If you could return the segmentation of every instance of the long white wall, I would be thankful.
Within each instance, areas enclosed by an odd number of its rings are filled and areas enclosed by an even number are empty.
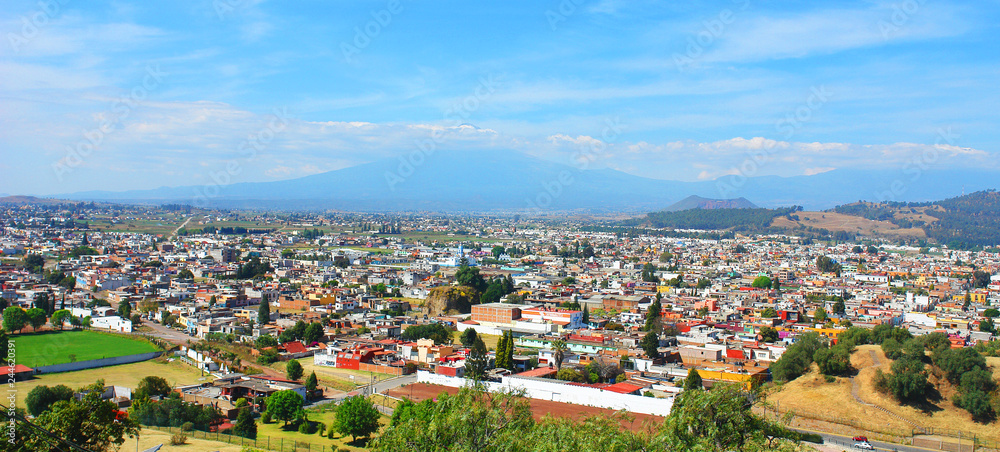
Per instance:
[[[511,376],[504,376],[501,382],[483,382],[489,391],[524,390],[528,397],[543,400],[589,406],[661,416],[668,416],[674,399],[660,399],[627,394],[621,394],[594,388],[568,385],[557,380]],[[440,375],[425,371],[417,371],[418,382],[453,387],[460,387],[471,385],[471,381],[464,378]]]

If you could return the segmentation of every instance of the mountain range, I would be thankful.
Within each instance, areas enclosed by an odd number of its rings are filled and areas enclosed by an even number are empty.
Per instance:
[[[661,210],[692,195],[712,199],[742,197],[733,207],[749,204],[748,198],[765,208],[798,205],[810,210],[825,209],[841,204],[863,200],[926,201],[955,196],[964,192],[996,187],[994,173],[972,170],[930,170],[919,172],[838,169],[814,175],[786,177],[773,176],[733,177],[691,182],[644,178],[613,169],[582,169],[533,157],[514,151],[439,151],[421,158],[392,158],[289,180],[215,185],[168,187],[145,190],[79,192],[52,196],[68,200],[103,201],[153,204],[177,203],[205,207],[234,208],[266,208],[300,210],[482,212],[645,212]]]

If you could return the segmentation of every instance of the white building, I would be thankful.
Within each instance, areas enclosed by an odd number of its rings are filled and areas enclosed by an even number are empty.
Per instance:
[[[107,316],[105,317],[91,317],[91,327],[106,329],[112,331],[132,333],[132,323],[129,319],[124,319],[118,316]]]

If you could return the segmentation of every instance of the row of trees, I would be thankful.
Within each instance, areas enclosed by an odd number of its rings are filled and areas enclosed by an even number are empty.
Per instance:
[[[597,450],[611,452],[695,450],[700,451],[723,451],[727,450],[758,451],[769,450],[790,451],[796,449],[800,435],[753,412],[753,407],[761,402],[760,394],[745,391],[736,385],[720,385],[708,391],[684,391],[677,397],[668,418],[647,430],[633,431],[621,428],[622,416],[591,417],[581,421],[550,417],[535,422],[528,400],[520,393],[491,393],[479,388],[464,388],[456,395],[441,394],[436,399],[415,403],[405,400],[399,404],[387,429],[369,445],[373,450],[381,452],[409,452],[415,450],[498,451],[515,452],[524,451]]]
[[[36,331],[48,321],[54,326],[62,327],[68,323],[76,326],[84,324],[81,320],[73,316],[69,310],[59,310],[52,313],[51,317],[47,317],[46,312],[40,308],[33,308],[25,310],[15,306],[10,306],[3,310],[3,329],[9,332],[21,332],[25,327],[30,326]]]

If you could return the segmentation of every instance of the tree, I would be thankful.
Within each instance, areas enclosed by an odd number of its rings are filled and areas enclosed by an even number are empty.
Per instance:
[[[139,431],[139,424],[129,416],[123,417],[118,416],[118,408],[114,403],[100,399],[101,390],[92,386],[80,402],[73,399],[56,402],[49,411],[44,412],[33,421],[35,425],[50,432],[52,436],[43,436],[34,430],[27,430],[23,432],[26,437],[17,439],[24,440],[25,450],[50,450],[49,445],[52,437],[63,439],[87,450],[102,451],[120,447],[124,442],[126,436],[135,437]]]
[[[531,435],[536,424],[532,417],[530,405],[522,395],[508,392],[487,392],[480,388],[464,387],[455,396],[443,394],[434,401],[425,401],[405,409],[398,418],[394,415],[393,423],[378,436],[370,445],[373,451],[384,452],[440,451],[446,450],[487,452],[540,450],[545,451],[561,450],[557,448],[541,448],[542,444],[557,444],[550,440],[546,441]]]
[[[670,414],[663,426],[665,433],[662,442],[668,444],[663,450],[713,450],[718,451],[741,450],[769,450],[776,449],[770,440],[776,437],[784,437],[797,439],[798,435],[754,413],[753,409],[754,401],[763,399],[757,393],[745,391],[739,384],[720,384],[713,387],[711,391],[683,391],[676,398]],[[756,443],[754,447],[748,447],[748,443]]]
[[[465,367],[467,375],[475,380],[482,380],[485,376],[486,372],[489,368],[489,361],[488,350],[481,338],[477,337],[466,360]]]
[[[43,312],[43,316],[47,316],[50,312],[54,311],[53,306],[53,302],[50,298],[49,294],[45,292],[39,292],[41,293],[36,293],[33,302],[33,306],[39,309]]]
[[[403,340],[412,341],[419,339],[431,339],[437,344],[446,344],[452,341],[451,331],[443,325],[439,323],[432,323],[421,325],[410,325],[402,332],[401,337]]]
[[[799,336],[795,342],[790,346],[786,350],[778,360],[772,363],[770,367],[771,373],[774,379],[780,381],[790,381],[797,378],[808,370],[813,361],[813,357],[817,350],[824,347],[820,341],[817,333],[811,332]]]
[[[136,392],[136,398],[140,398],[156,396],[164,397],[168,395],[172,392],[171,386],[165,378],[157,376],[146,376],[139,381]]]
[[[28,254],[23,260],[24,267],[32,273],[42,273],[44,267],[45,261],[44,257],[40,255],[36,254]]]
[[[753,281],[751,285],[754,288],[761,288],[766,289],[771,287],[772,283],[770,278],[766,276],[757,276]]]
[[[824,308],[820,307],[821,308],[817,308],[813,316],[816,323],[824,323],[828,320],[828,316]]]
[[[273,418],[284,421],[286,426],[294,418],[296,414],[302,407],[304,400],[298,393],[293,390],[281,390],[272,394],[267,398],[266,405],[266,410]]]
[[[263,326],[270,322],[270,310],[268,301],[266,299],[262,299],[261,303],[258,309],[257,324]]]
[[[351,435],[353,442],[358,437],[368,437],[373,433],[378,432],[380,414],[369,399],[361,396],[354,396],[348,398],[338,405],[336,411],[336,418],[334,422],[334,428],[343,435]]]
[[[249,407],[240,408],[236,423],[233,428],[233,434],[244,438],[255,439],[257,436],[257,426],[253,418],[252,412]]]
[[[834,303],[833,308],[833,312],[836,314],[840,315],[844,315],[846,312],[846,307],[845,303],[843,299],[839,299]]]
[[[553,350],[553,359],[556,365],[557,371],[561,369],[562,362],[565,358],[565,354],[568,349],[567,343],[561,339],[558,339],[551,341],[550,345]]]
[[[46,323],[46,314],[44,310],[40,308],[32,308],[24,312],[28,323],[30,323],[33,329],[36,330]]]
[[[568,367],[557,370],[556,377],[557,380],[574,382],[583,383],[587,383],[587,378],[582,374],[575,369]]]
[[[838,277],[841,272],[842,268],[840,264],[835,261],[827,256],[818,256],[816,262],[817,268],[820,272],[827,273],[836,273]]]
[[[505,331],[498,342],[498,346],[496,354],[496,368],[513,369],[514,365],[513,358],[514,345],[513,334],[509,331]]]
[[[657,293],[657,298],[650,305],[647,311],[645,324],[643,330],[653,332],[658,332],[662,329],[661,324],[662,308],[660,300],[659,293]]]
[[[850,368],[850,353],[846,346],[839,344],[833,347],[817,349],[814,355],[814,360],[823,374],[832,376],[845,374]]]
[[[55,402],[73,399],[74,391],[65,385],[58,385],[51,388],[42,384],[32,389],[25,398],[25,406],[28,412],[33,416],[39,416],[42,412],[47,411]]]
[[[987,332],[992,334],[996,334],[997,332],[994,322],[991,318],[987,318],[980,322],[980,331]]]
[[[659,279],[656,275],[657,268],[651,263],[648,262],[644,264],[641,273],[641,277],[642,281],[647,282],[659,282]]]
[[[771,288],[776,291],[780,291],[780,281],[778,277],[774,277],[772,281],[772,285]]]
[[[305,385],[306,389],[311,392],[316,390],[318,384],[318,380],[314,371],[306,379]]]
[[[287,362],[286,367],[286,374],[289,380],[298,380],[303,374],[303,369],[300,363],[296,359],[292,359]]]
[[[72,316],[71,311],[63,309],[54,312],[50,319],[50,323],[54,326],[58,326],[61,330],[65,323],[69,323]]]
[[[307,324],[302,320],[298,320],[295,324],[290,330],[293,338],[297,340],[304,338],[306,327],[307,329]]]
[[[649,358],[655,359],[660,357],[658,350],[659,344],[659,336],[657,332],[648,332],[641,341],[640,345],[641,347]]]
[[[778,314],[774,308],[768,307],[763,310],[761,314],[762,319],[763,318],[773,318],[778,317]]]
[[[477,337],[477,331],[473,328],[468,328],[461,334],[459,339],[461,343],[464,347],[470,347],[474,344]]]
[[[590,322],[589,305],[585,305],[583,311],[582,318],[582,322],[585,326],[590,324]]]
[[[698,390],[703,389],[703,384],[702,379],[700,375],[696,369],[690,369],[688,374],[684,381],[683,389],[686,391],[691,390]]]
[[[130,317],[132,309],[131,308],[131,304],[127,301],[123,301],[119,304],[117,312],[119,316],[124,319],[128,319]]]
[[[762,327],[760,331],[761,341],[769,343],[779,341],[779,335],[778,331],[773,328],[764,326],[766,327]]]
[[[325,334],[322,324],[317,322],[313,322],[307,326],[303,336],[304,341],[308,344],[319,341]]]
[[[185,268],[180,271],[177,275],[178,280],[179,279],[188,280],[192,280],[194,279],[194,275],[192,271],[188,269]]]
[[[273,336],[267,335],[261,335],[255,340],[254,344],[256,348],[261,349],[269,347],[274,347],[278,345],[278,341]]]
[[[483,277],[479,274],[479,269],[475,267],[471,267],[467,265],[461,265],[455,275],[456,280],[460,285],[472,287],[480,293],[486,291],[487,284]]]

